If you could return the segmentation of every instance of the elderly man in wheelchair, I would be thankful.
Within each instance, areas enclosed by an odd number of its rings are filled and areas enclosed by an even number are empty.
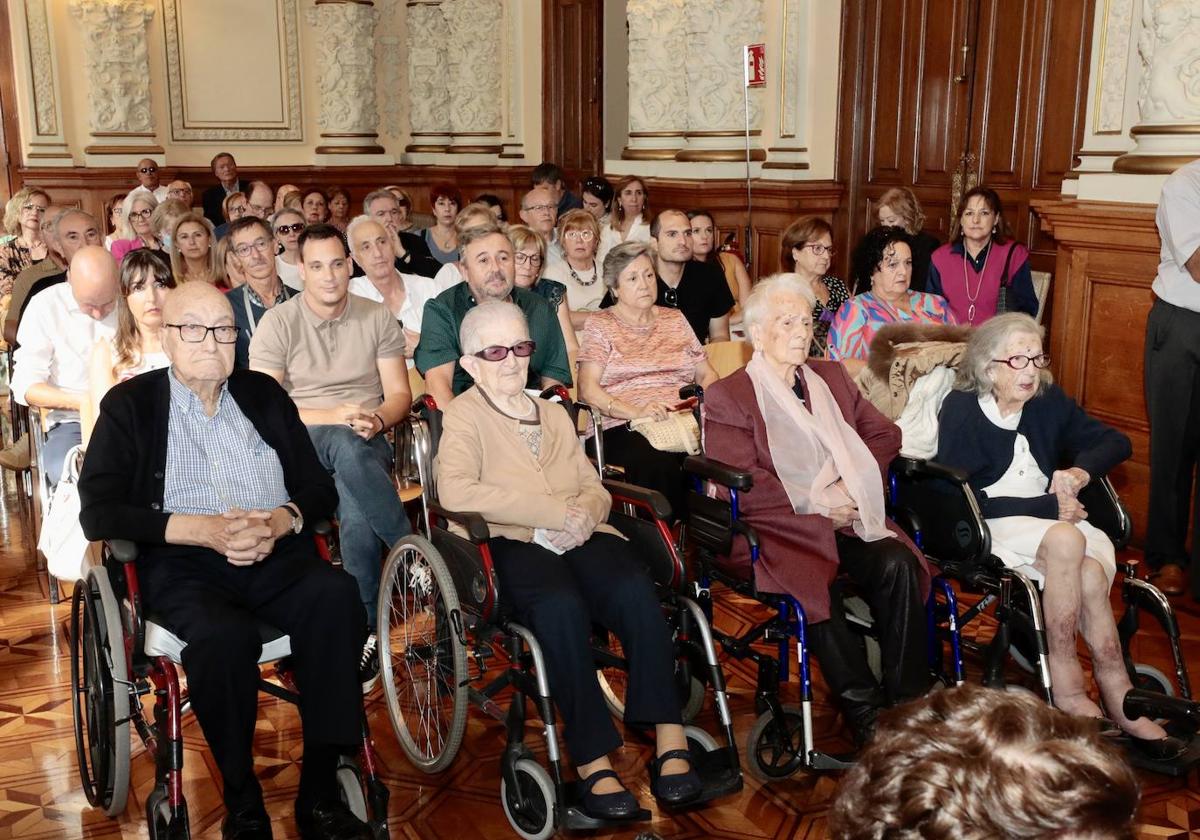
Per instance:
[[[368,838],[371,830],[338,799],[338,757],[357,752],[363,733],[363,709],[356,664],[366,635],[366,619],[353,578],[319,558],[309,525],[332,514],[338,502],[333,481],[318,461],[307,433],[286,393],[268,376],[244,370],[233,372],[236,330],[230,305],[220,293],[206,284],[188,284],[172,292],[165,305],[163,346],[172,365],[114,387],[104,400],[79,482],[82,526],[90,540],[131,540],[137,544],[135,584],[147,609],[185,643],[181,656],[193,708],[220,770],[226,809],[222,836],[242,840],[273,836],[252,762],[263,623],[288,634],[303,726],[304,752],[295,813],[301,836],[308,838]]]

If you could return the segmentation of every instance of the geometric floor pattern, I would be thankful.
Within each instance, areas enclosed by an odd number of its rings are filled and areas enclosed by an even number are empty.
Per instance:
[[[64,838],[146,838],[143,807],[153,784],[151,759],[135,740],[131,764],[131,790],[127,811],[117,820],[88,807],[77,780],[72,726],[67,631],[69,604],[49,605],[45,576],[35,573],[31,543],[10,476],[5,475],[0,524],[0,839],[57,840]],[[501,725],[473,711],[458,759],[442,776],[429,776],[412,769],[400,752],[377,689],[368,710],[383,777],[391,792],[389,819],[392,838],[453,838],[457,840],[499,840],[514,837],[499,804],[499,759],[504,741]],[[632,740],[618,755],[617,770],[655,815],[651,823],[633,830],[591,837],[632,838],[647,828],[666,838],[732,838],[745,839],[826,838],[826,811],[839,783],[836,775],[804,774],[766,786],[747,776],[744,790],[701,811],[671,816],[654,811],[644,768],[652,750]],[[263,695],[256,737],[256,763],[278,839],[297,836],[290,807],[297,788],[301,743],[298,717],[291,706]],[[1186,779],[1167,779],[1144,774],[1138,840],[1200,840],[1200,779],[1195,771]],[[194,838],[219,838],[222,810],[211,757],[193,717],[185,718],[185,788]],[[742,663],[726,664],[737,738],[744,739],[754,720],[754,672]],[[840,720],[831,707],[819,677],[813,681],[816,698],[815,730],[828,736],[821,746],[831,750],[846,749]],[[1178,599],[1186,652],[1195,679],[1200,679],[1200,610],[1192,600]],[[755,605],[722,596],[715,621],[723,630],[733,631],[755,619]],[[1166,647],[1148,632],[1136,651],[1136,659],[1170,671]],[[533,723],[527,741],[532,746],[541,740]],[[715,732],[710,711],[698,723]],[[785,697],[796,697],[794,684],[785,691]]]

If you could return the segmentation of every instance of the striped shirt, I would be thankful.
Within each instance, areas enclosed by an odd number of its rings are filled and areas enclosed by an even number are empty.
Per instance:
[[[170,513],[208,515],[220,514],[232,508],[272,510],[289,499],[281,463],[275,450],[264,441],[229,393],[227,384],[222,384],[216,413],[209,418],[200,399],[176,378],[172,368],[168,372],[170,399],[163,510]]]

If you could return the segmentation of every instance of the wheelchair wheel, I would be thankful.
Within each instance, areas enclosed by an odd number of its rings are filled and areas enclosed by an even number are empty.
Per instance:
[[[596,674],[607,708],[616,719],[624,720],[625,700],[628,682],[628,674],[625,670],[615,667],[596,668]],[[689,676],[686,696],[682,684],[682,677],[677,660],[676,685],[680,697],[682,722],[686,724],[694,720],[703,708],[706,691],[705,684],[695,675]],[[608,632],[607,637],[607,649],[618,656],[623,656],[623,649],[615,634]]]
[[[532,759],[518,759],[514,765],[520,792],[511,790],[502,774],[500,789],[501,800],[505,814],[515,832],[527,840],[546,840],[557,831],[557,803],[554,783],[549,774],[542,766]],[[525,807],[521,809],[520,802],[523,798]]]
[[[89,573],[85,580],[77,582],[73,591],[70,630],[73,723],[80,780],[89,804],[104,809],[108,816],[117,816],[125,810],[129,786],[130,760],[129,710],[130,706],[124,640],[118,605],[105,571],[101,568]]]
[[[170,807],[165,789],[157,786],[147,799],[147,822],[150,840],[190,840],[190,830],[186,799],[181,799],[178,818],[172,820]]]
[[[778,721],[769,710],[760,715],[748,734],[746,748],[751,773],[760,781],[769,782],[790,776],[799,770],[804,763],[806,746],[802,711],[798,705],[788,705],[782,706],[783,712]]]
[[[339,762],[336,775],[340,800],[354,816],[365,822],[369,822],[370,818],[363,790],[361,774],[356,759],[344,755]]]
[[[406,755],[412,764],[428,774],[444,770],[454,759],[461,744],[467,716],[467,662],[458,597],[450,574],[436,548],[424,537],[414,535],[405,537],[392,548],[385,564],[379,598],[377,632],[384,691],[393,728]]]
[[[1172,697],[1176,696],[1174,683],[1160,670],[1144,663],[1134,663],[1135,676],[1132,681],[1135,688],[1156,692]]]

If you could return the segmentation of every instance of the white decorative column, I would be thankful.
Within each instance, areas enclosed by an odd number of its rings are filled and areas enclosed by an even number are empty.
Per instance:
[[[620,156],[629,160],[672,160],[684,145],[684,134],[688,125],[688,81],[686,71],[687,19],[695,13],[683,0],[627,0],[629,98],[629,125],[628,144]],[[706,0],[705,7],[714,5]]]
[[[419,155],[443,153],[450,144],[449,91],[449,75],[447,55],[450,38],[449,26],[442,9],[442,0],[410,0],[407,5],[408,89],[410,100],[410,131],[411,143],[404,150],[410,154]],[[408,161],[416,163],[426,162],[419,156]]]
[[[525,158],[522,124],[523,89],[525,69],[523,59],[528,53],[523,30],[523,14],[528,6],[519,2],[506,3],[505,14],[504,64],[507,70],[503,147],[499,158],[517,160]]]
[[[84,61],[89,81],[88,95],[90,132],[93,142],[84,149],[86,166],[131,166],[143,157],[163,154],[163,149],[156,144],[151,108],[147,27],[154,14],[154,7],[144,0],[70,0],[69,9],[81,26],[83,33]]]
[[[674,156],[679,161],[744,161],[746,157],[746,105],[744,83],[744,45],[764,41],[763,0],[691,0],[687,7],[686,29],[687,118],[686,147]],[[749,90],[752,161],[762,161],[766,155],[760,144],[762,89]]]
[[[502,149],[503,134],[504,72],[501,43],[504,32],[504,10],[501,0],[443,0],[442,6],[449,32],[449,119],[452,141],[446,151],[452,154],[498,156]]]
[[[16,79],[22,93],[20,108],[26,146],[24,157],[30,166],[73,166],[73,159],[65,139],[60,95],[57,82],[59,77],[53,26],[46,8],[46,0],[21,0],[10,5],[10,22],[15,33],[24,33],[25,37],[13,39],[17,52],[13,59]]]
[[[778,53],[771,53],[775,44],[768,43],[768,79],[767,92],[772,95],[777,94],[778,134],[767,133],[776,144],[768,147],[767,161],[763,165],[763,170],[790,170],[794,172],[806,171],[810,168],[808,111],[810,99],[808,89],[810,80],[809,67],[810,0],[783,0],[782,9],[777,12],[780,18],[766,28],[773,34],[768,38],[778,36]],[[777,69],[771,67],[771,57],[778,54]],[[784,177],[788,173],[778,173],[773,177]]]
[[[378,143],[379,114],[376,105],[376,83],[374,53],[374,31],[379,15],[371,0],[318,0],[308,11],[308,22],[317,32],[315,43],[318,54],[321,142],[314,151],[317,165],[391,165],[394,161]]]

